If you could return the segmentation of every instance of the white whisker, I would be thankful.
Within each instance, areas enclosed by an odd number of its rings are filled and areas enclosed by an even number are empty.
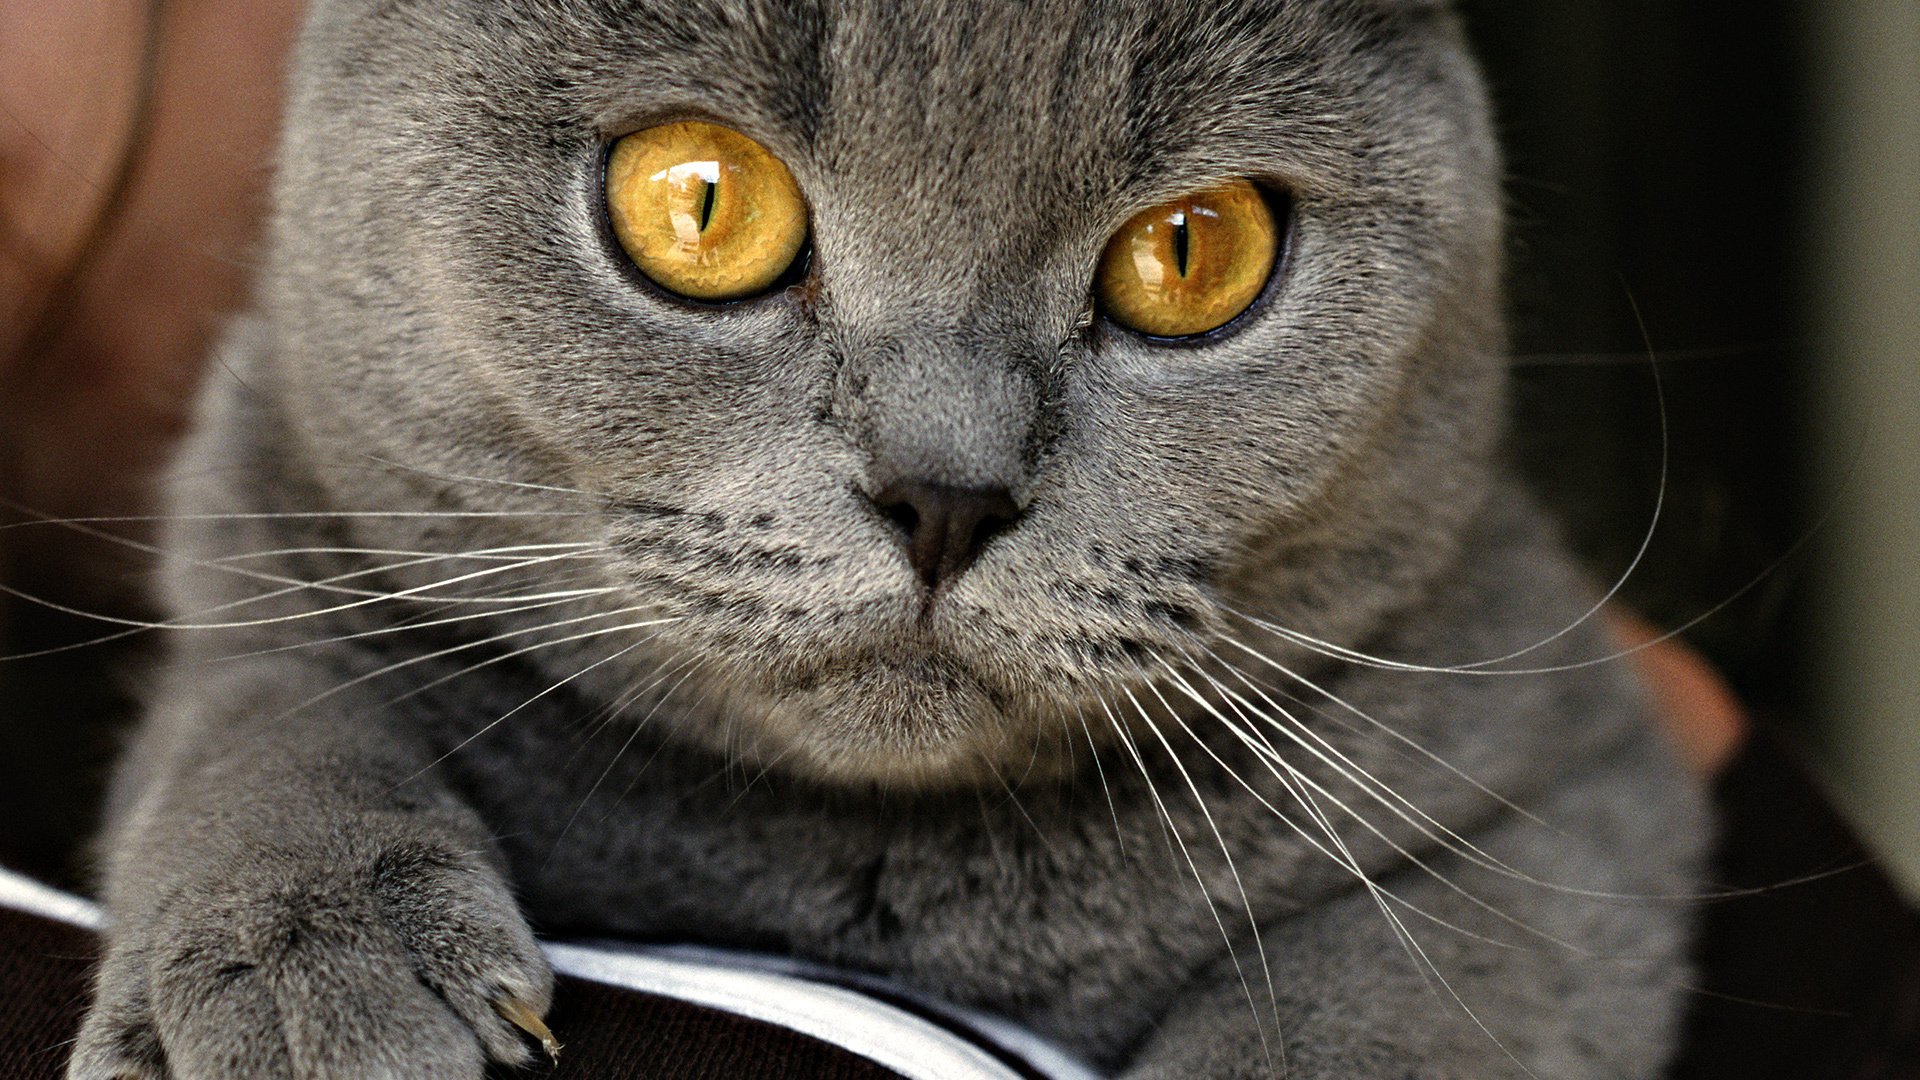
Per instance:
[[[1092,760],[1112,819],[1118,851],[1123,864],[1127,859],[1126,844],[1120,821],[1120,817],[1110,784],[1104,770],[1101,753],[1086,718],[1084,706],[1076,709],[1078,722],[1086,738]]]
[[[612,634],[674,623],[678,617],[646,620],[586,631],[558,638],[535,642],[489,658],[436,678],[387,700],[384,704],[391,705],[411,698],[480,669],[512,660],[535,651]],[[533,629],[542,631],[560,626],[648,610],[654,605],[635,605],[630,607],[551,623]],[[492,641],[508,635],[497,635]]]
[[[580,597],[541,601],[520,606],[474,612],[428,620],[410,619],[368,630],[307,640],[244,652],[223,654],[211,662],[223,662],[309,649],[327,645],[361,640],[447,626],[472,621],[526,613],[567,604]]]
[[[693,673],[691,660],[681,660],[667,673],[662,674],[642,688],[637,688],[624,696],[628,705],[669,677],[671,671],[686,667],[685,673],[655,701],[644,716],[632,724],[628,736],[590,787],[556,836],[553,851],[557,849],[581,814],[621,760],[671,696]]]
[[[1654,506],[1648,524],[1628,565],[1591,607],[1562,628],[1525,646],[1500,656],[1448,665],[1407,665],[1340,646],[1303,634],[1283,629],[1239,611],[1233,613],[1283,637],[1327,655],[1362,664],[1390,669],[1453,673],[1526,674],[1537,673],[1508,669],[1488,670],[1529,655],[1560,640],[1595,618],[1621,591],[1643,563],[1655,537],[1668,500],[1671,460],[1671,435],[1665,386],[1657,362],[1650,362],[1660,423],[1660,469]]]
[[[1257,733],[1244,729],[1187,686],[1183,689],[1223,724],[1277,778],[1339,850],[1338,855],[1324,847],[1272,804],[1224,761],[1176,715],[1175,720],[1237,782],[1309,844],[1357,877],[1370,890],[1375,890],[1435,925],[1483,943],[1521,952],[1526,947],[1481,935],[1433,914],[1371,881],[1319,804],[1325,798],[1408,863],[1479,908],[1522,931],[1579,956],[1592,958],[1585,950],[1526,923],[1488,903],[1434,868],[1430,863],[1388,835],[1364,815],[1279,754],[1278,749]],[[1428,834],[1432,840],[1477,866],[1533,884],[1552,887],[1508,867],[1490,856],[1485,864]],[[1479,852],[1479,847],[1461,841],[1470,851]],[[1219,688],[1218,681],[1199,673]],[[1176,682],[1186,682],[1174,671]]]
[[[1205,879],[1179,831],[1177,824],[1158,792],[1139,750],[1102,697],[1101,702],[1111,723],[1141,775],[1149,795],[1194,879],[1204,906],[1216,925],[1249,1005],[1255,1014],[1255,1023],[1261,1039],[1263,1054],[1271,1068],[1274,1055],[1263,1025],[1259,1023],[1257,999],[1233,941]],[[1123,690],[1141,718],[1164,744],[1164,739],[1131,692]],[[1268,987],[1270,1000],[1278,1000],[1269,974]],[[1211,816],[1202,803],[1202,810],[1211,825]],[[1261,949],[1263,969],[1267,962]],[[1236,870],[1234,875],[1237,886],[1239,878]],[[1244,889],[1241,900],[1246,907]]]
[[[1544,828],[1559,831],[1553,826],[1501,795],[1407,736],[1375,718],[1319,684],[1303,676],[1276,660],[1232,638],[1222,638],[1226,643],[1235,647],[1326,699],[1358,719],[1470,785],[1479,792],[1496,800],[1505,808]],[[1233,665],[1227,664],[1230,670],[1239,671]],[[1241,681],[1250,681],[1242,674]]]
[[[410,782],[442,763],[518,713],[554,692],[608,663],[618,660],[643,645],[649,638],[634,642],[582,668],[536,693],[505,713],[491,721],[434,760],[403,782]]]
[[[617,617],[643,610],[652,605],[637,605],[632,607],[591,614],[534,627],[520,628],[410,657],[363,674],[328,689],[286,710],[281,717],[289,716],[354,687],[414,665],[532,633],[540,633],[559,627],[597,619]],[[486,660],[437,679],[389,700],[387,704],[396,703],[478,669],[511,659],[536,649],[547,648],[593,637],[678,621],[670,618],[602,628],[580,634],[542,641]]]
[[[145,632],[165,630],[206,631],[262,626],[317,617],[385,601],[410,598],[437,604],[515,602],[546,597],[523,596],[501,600],[475,600],[431,595],[433,591],[457,584],[554,562],[591,556],[592,551],[571,551],[518,561],[396,592],[347,587],[342,582],[421,565],[465,558],[467,553],[431,555],[376,567],[362,567],[314,582],[205,560],[180,560],[185,563],[283,586],[277,589],[161,620],[139,620],[75,608],[0,584],[1,593],[74,616],[128,629],[78,642],[0,658],[4,660],[18,660],[99,645]],[[289,614],[255,619],[203,622],[187,621],[310,590],[360,597],[356,601]],[[581,590],[549,597],[586,595],[614,591],[610,586],[595,590]],[[159,549],[140,545],[155,553]]]
[[[310,511],[201,513],[101,516],[58,518],[37,515],[31,520],[0,525],[0,532],[39,526],[60,526],[65,527],[122,524],[160,524],[182,522],[206,522],[359,519],[436,519],[459,520],[572,517],[596,516],[601,512],[592,510],[543,511],[432,511],[410,510],[389,511],[354,510],[350,511]],[[101,532],[100,538],[112,540],[126,539]],[[34,513],[27,508],[15,506],[22,513]]]
[[[380,548],[349,546],[308,546],[248,551],[206,560],[204,564],[210,566],[230,564],[246,560],[301,555],[337,555],[415,558],[427,560],[456,558],[510,560],[524,553],[563,550],[577,550],[605,546],[596,542],[581,541],[513,545],[462,552],[451,552],[398,548]]]
[[[1399,817],[1426,837],[1478,866],[1525,880],[1533,880],[1480,848],[1420,809],[1362,767],[1269,696],[1239,670],[1215,655],[1215,659],[1259,695],[1285,724],[1196,666],[1195,671],[1233,704],[1243,717],[1263,722]],[[1162,662],[1179,686],[1194,701],[1213,712],[1212,705],[1180,675]],[[1326,789],[1312,782],[1324,796],[1333,797]]]
[[[1185,783],[1221,851],[1247,919],[1267,990],[1269,1005],[1273,1012],[1275,1031],[1281,1029],[1278,996],[1257,915],[1229,847],[1212,813],[1187,767],[1159,727],[1151,719],[1131,690],[1126,690],[1127,695]],[[1167,711],[1185,729],[1185,724],[1155,686],[1149,682],[1148,688]],[[1272,1065],[1272,1048],[1268,1045],[1264,1027],[1259,1025],[1256,1014],[1256,1026],[1261,1032],[1263,1054]],[[1248,988],[1249,1005],[1259,1011]],[[1284,1060],[1284,1045],[1280,1050]]]

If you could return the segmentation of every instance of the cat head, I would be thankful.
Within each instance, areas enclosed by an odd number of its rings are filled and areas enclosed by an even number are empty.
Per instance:
[[[397,501],[514,516],[460,519],[467,543],[587,545],[597,591],[579,610],[654,612],[673,622],[543,654],[559,678],[605,659],[583,683],[612,696],[678,671],[663,724],[816,774],[902,783],[966,782],[1108,728],[1112,705],[1245,631],[1248,612],[1336,642],[1366,633],[1440,571],[1484,488],[1501,409],[1498,169],[1481,92],[1451,16],[1437,5],[1371,0],[1256,2],[613,0],[320,0],[310,18],[295,80],[263,306],[273,345],[273,387],[315,456],[361,455],[406,468],[320,474],[340,508]],[[608,200],[622,139],[688,123],[743,136],[784,170],[801,215],[792,258],[746,295],[700,299],[644,267]],[[1178,334],[1148,334],[1100,282],[1115,242],[1143,213],[1226,185],[1253,198],[1272,224],[1273,255],[1224,325]]]

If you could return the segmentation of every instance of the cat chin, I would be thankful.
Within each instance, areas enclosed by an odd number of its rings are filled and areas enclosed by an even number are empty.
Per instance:
[[[958,665],[928,659],[869,664],[810,681],[803,686],[735,692],[722,699],[733,727],[731,751],[757,759],[760,764],[828,783],[897,789],[932,790],[1002,785],[1010,776],[1031,780],[1064,773],[1073,763],[1056,728],[1039,709],[1018,709]]]

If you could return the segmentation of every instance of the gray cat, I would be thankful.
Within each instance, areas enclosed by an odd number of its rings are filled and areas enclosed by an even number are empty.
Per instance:
[[[945,0],[319,0],[300,45],[258,315],[236,329],[179,482],[170,576],[183,632],[121,777],[105,866],[111,937],[73,1078],[479,1077],[486,1061],[525,1062],[552,984],[528,927],[766,948],[877,973],[1020,1020],[1124,1078],[1653,1077],[1672,1048],[1704,820],[1698,792],[1654,735],[1631,673],[1591,617],[1597,596],[1495,461],[1504,402],[1499,166],[1480,85],[1445,5],[1414,0]]]

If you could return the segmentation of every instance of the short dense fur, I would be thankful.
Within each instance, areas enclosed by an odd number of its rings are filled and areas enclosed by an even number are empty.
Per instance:
[[[181,469],[172,583],[186,632],[123,777],[107,863],[112,939],[74,1077],[479,1077],[484,1059],[525,1059],[496,1001],[545,1006],[550,981],[526,926],[771,948],[875,971],[1023,1021],[1124,1077],[1653,1077],[1669,1048],[1682,988],[1687,894],[1704,826],[1693,787],[1658,744],[1624,669],[1587,615],[1594,595],[1494,462],[1503,403],[1498,169],[1482,94],[1449,12],[1409,0],[1243,1],[319,0],[298,58],[260,313],[235,331],[200,437]],[[813,264],[800,286],[728,308],[682,304],[641,280],[607,238],[597,183],[610,138],[684,116],[736,126],[787,161],[812,207]],[[1247,317],[1200,342],[1153,343],[1102,321],[1089,300],[1093,265],[1112,230],[1146,205],[1240,175],[1288,196],[1296,215],[1286,266]],[[1024,513],[931,600],[871,493],[903,477],[1011,490]],[[1501,673],[1433,670],[1535,647]],[[1329,659],[1348,648],[1395,664]]]

